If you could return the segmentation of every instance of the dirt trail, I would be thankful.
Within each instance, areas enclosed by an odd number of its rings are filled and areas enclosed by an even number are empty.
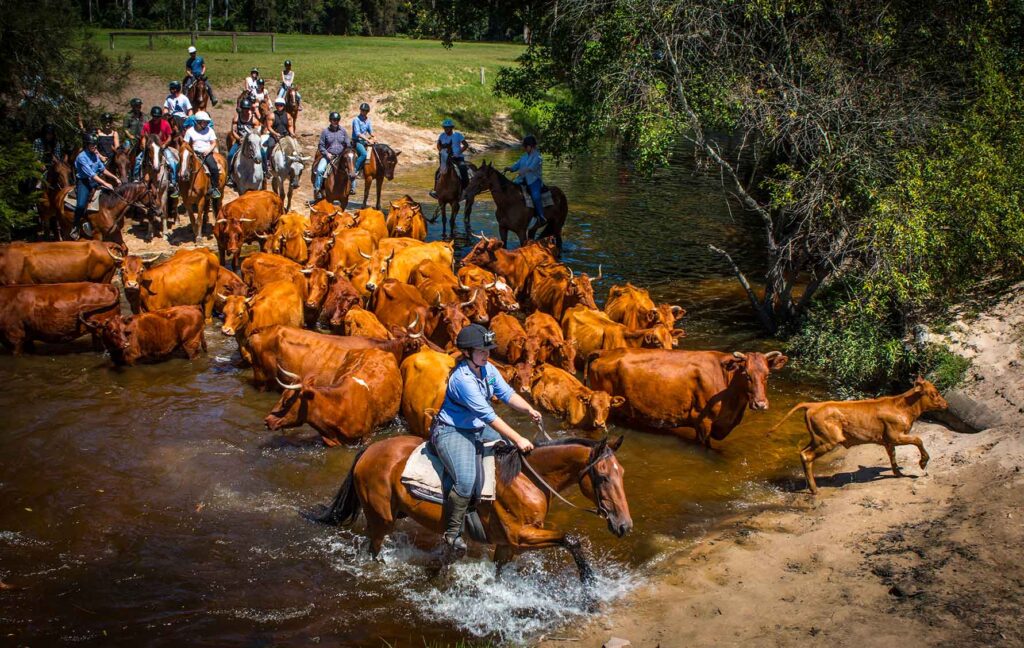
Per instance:
[[[769,646],[962,645],[1024,645],[1024,566],[1019,559],[1024,540],[1024,442],[1022,431],[1024,297],[1024,283],[981,318],[952,327],[953,345],[975,361],[963,392],[980,406],[998,411],[1004,423],[976,434],[961,434],[936,424],[920,422],[915,427],[933,458],[925,473],[917,468],[917,450],[901,447],[896,455],[908,478],[893,478],[881,446],[855,447],[831,465],[822,463],[816,472],[821,493],[816,499],[804,491],[788,493],[780,510],[754,513],[732,521],[685,553],[672,556],[653,569],[649,584],[606,611],[602,618],[582,628],[558,633],[571,641],[545,641],[544,646],[600,646],[614,636],[630,640],[633,646],[660,647],[719,645]]]

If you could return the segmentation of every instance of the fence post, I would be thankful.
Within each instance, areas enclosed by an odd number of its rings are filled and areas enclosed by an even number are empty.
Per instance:
[[[154,48],[153,34],[149,34],[148,37],[148,45],[150,50],[153,50]]]
[[[237,34],[234,32],[232,32],[231,37],[232,47],[232,51],[233,53],[237,53]]]
[[[272,53],[276,53],[276,33],[272,33],[271,36],[271,49]]]
[[[480,67],[480,82],[481,86],[486,84],[485,79],[485,69],[484,67]]]
[[[109,33],[109,49],[112,50],[114,49],[114,41],[115,37],[113,32]]]

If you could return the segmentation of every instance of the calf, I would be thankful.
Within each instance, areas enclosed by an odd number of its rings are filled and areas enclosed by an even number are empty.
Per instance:
[[[532,366],[536,366],[539,347],[538,340],[529,336],[517,319],[510,315],[501,312],[492,320],[491,329],[495,336],[496,350],[496,356],[513,364],[524,362]]]
[[[947,409],[947,403],[932,383],[919,376],[911,389],[901,395],[858,401],[830,401],[801,403],[792,408],[770,432],[775,432],[790,415],[801,409],[805,410],[805,424],[810,434],[810,441],[800,453],[809,490],[813,494],[818,493],[813,474],[813,462],[839,445],[846,447],[865,444],[877,444],[885,447],[895,476],[903,476],[896,462],[895,445],[916,445],[920,453],[920,468],[924,470],[930,458],[920,438],[909,434],[914,423],[923,412]]]
[[[128,317],[117,316],[98,323],[91,323],[87,325],[96,331],[115,364],[131,366],[139,362],[156,362],[168,359],[180,351],[190,360],[198,356],[200,351],[207,351],[204,333],[205,314],[199,307],[188,305],[171,307]]]
[[[606,430],[608,418],[611,408],[623,406],[625,399],[620,396],[610,396],[607,392],[591,390],[583,385],[570,373],[550,365],[542,364],[537,367],[533,374],[530,392],[533,402],[563,419],[570,426],[585,430]]]
[[[575,340],[565,338],[559,324],[552,316],[538,311],[530,315],[525,322],[525,328],[528,337],[537,340],[538,348],[536,357],[538,363],[548,363],[553,364],[571,373],[575,371],[576,352],[577,348]]]

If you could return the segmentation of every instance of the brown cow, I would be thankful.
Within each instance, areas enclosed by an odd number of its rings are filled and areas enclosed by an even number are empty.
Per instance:
[[[365,286],[372,292],[387,279],[393,279],[403,282],[408,281],[409,276],[415,267],[425,260],[435,261],[450,268],[453,263],[453,246],[451,242],[436,241],[432,243],[410,246],[398,251],[394,250],[386,255],[383,248],[379,248],[372,256],[363,254],[363,258],[369,258],[370,264],[370,276]]]
[[[785,366],[788,358],[777,351],[765,354],[754,352],[729,354],[715,351],[691,351],[652,349],[616,349],[598,354],[588,365],[587,383],[592,389],[601,390],[626,399],[625,405],[617,410],[618,415],[633,423],[656,429],[668,429],[679,435],[678,428],[695,429],[697,439],[707,447],[711,448],[711,439],[722,440],[740,423],[748,406],[753,410],[767,410],[769,406],[766,390],[769,373]]]
[[[217,284],[220,265],[215,254],[204,248],[180,250],[160,265],[146,268],[144,263],[139,257],[131,256],[127,257],[122,268],[122,279],[126,296],[134,313],[155,311],[173,306],[186,305],[196,305],[203,308],[207,322],[211,322],[215,299],[214,292]]]
[[[348,225],[347,221],[351,219],[351,227],[356,227],[368,231],[373,237],[375,247],[379,244],[381,240],[389,236],[384,213],[376,209],[370,208],[364,208],[356,211],[354,214],[346,214],[347,218],[340,219],[342,224]]]
[[[400,369],[403,381],[401,412],[413,434],[425,438],[429,436],[433,416],[440,410],[447,388],[448,377],[457,360],[450,355],[424,348],[408,357],[402,362]]]
[[[271,431],[308,424],[320,433],[325,444],[329,446],[360,441],[397,416],[401,401],[402,379],[394,355],[377,349],[354,350],[344,355],[339,366],[332,368],[330,378],[317,371],[286,376],[291,382],[278,382],[285,391],[264,422]]]
[[[607,392],[592,390],[582,385],[576,377],[568,372],[548,364],[539,364],[534,371],[530,392],[533,403],[557,415],[572,427],[590,431],[607,429],[607,420],[611,409],[620,407],[626,402],[622,396],[610,396]]]
[[[924,470],[930,458],[920,437],[908,434],[914,423],[924,412],[947,409],[948,404],[932,383],[918,376],[912,388],[901,395],[856,401],[803,402],[794,407],[769,432],[774,432],[796,411],[805,409],[805,424],[810,436],[810,442],[800,452],[802,462],[809,490],[813,495],[818,491],[813,474],[813,462],[839,445],[849,448],[856,445],[875,444],[885,446],[894,475],[900,478],[902,474],[896,461],[895,445],[915,445],[920,453],[919,467]]]
[[[338,220],[339,216],[347,213],[336,206],[327,201],[323,200],[310,207],[309,220],[310,218],[310,226],[306,233],[307,235],[313,237],[326,236],[331,234]]]
[[[525,329],[528,337],[536,340],[538,347],[536,358],[538,363],[549,363],[559,367],[571,373],[575,372],[575,363],[577,354],[576,343],[571,339],[565,339],[560,324],[548,314],[540,312],[535,312],[526,318]]]
[[[491,357],[489,361],[498,370],[513,389],[525,393],[530,393],[532,378],[535,366],[525,362],[521,362],[516,365],[503,363]]]
[[[198,356],[201,350],[206,351],[203,310],[196,306],[174,306],[127,317],[116,316],[99,323],[88,323],[89,327],[95,330],[107,349],[115,365],[133,365],[139,362],[156,362],[168,359],[180,351],[190,360]]]
[[[0,285],[54,284],[59,283],[86,282],[109,283],[118,267],[124,259],[120,252],[118,244],[95,241],[51,242],[29,243],[17,242],[0,246]]]
[[[504,278],[518,295],[523,288],[530,273],[536,266],[546,263],[557,263],[553,253],[546,245],[532,241],[513,251],[505,250],[500,239],[490,239],[480,235],[480,240],[464,258],[461,263],[476,265],[491,271]]]
[[[408,237],[420,240],[425,240],[427,235],[427,224],[422,212],[420,204],[412,200],[409,196],[405,196],[402,200],[391,203],[386,223],[389,237]]]
[[[242,280],[256,292],[271,282],[281,280],[291,280],[300,291],[305,307],[305,318],[307,325],[312,326],[319,317],[322,306],[329,291],[331,283],[335,277],[335,273],[319,268],[302,268],[299,264],[280,256],[260,252],[250,256],[242,264]]]
[[[484,324],[488,322],[486,290],[474,289],[462,284],[452,272],[450,267],[430,260],[425,260],[418,265],[409,276],[408,283],[415,286],[427,303],[435,304],[439,301],[445,304],[458,303],[463,313],[471,322]]]
[[[582,305],[593,310],[597,310],[590,278],[584,273],[577,275],[565,264],[543,264],[534,268],[528,277],[525,291],[530,305],[536,310],[547,313],[560,322],[566,310],[577,305]],[[602,279],[600,270],[596,280]]]
[[[418,291],[412,286],[394,279],[386,279],[374,295],[373,304],[373,311],[379,321],[388,329],[411,327],[410,322],[414,322],[415,326],[411,332],[425,333],[429,337],[437,325],[439,318],[432,315],[432,309],[422,298]]]
[[[366,256],[371,256],[376,247],[376,243],[372,234],[365,229],[347,229],[339,232],[334,236],[334,241],[326,266],[330,270],[348,267],[361,263]]]
[[[89,332],[86,328],[85,321],[101,321],[117,315],[120,310],[120,296],[116,287],[110,284],[87,282],[9,286],[0,286],[0,342],[17,356],[35,340],[51,343],[70,342]]]
[[[257,234],[258,238],[264,239],[264,251],[283,256],[304,265],[309,257],[308,243],[305,232],[310,229],[310,219],[295,212],[289,212],[280,217],[272,234],[270,235]]]
[[[577,360],[586,359],[592,352],[621,348],[666,348],[656,329],[652,328],[633,331],[627,329],[624,325],[611,321],[603,312],[591,309],[582,304],[567,310],[562,321],[563,332],[566,338],[574,340],[578,353]]]
[[[498,357],[512,364],[517,364],[524,362],[532,366],[536,366],[539,349],[539,343],[538,339],[528,335],[518,320],[514,317],[505,313],[500,313],[491,322],[491,330],[494,334],[497,347],[494,352]]]
[[[301,292],[291,280],[279,280],[267,284],[254,296],[249,298],[237,296],[229,297],[226,302],[224,314],[224,323],[220,331],[226,336],[235,336],[240,348],[244,346],[246,338],[254,332],[278,324],[286,326],[299,327],[304,323],[303,312],[304,306]]]
[[[650,327],[662,343],[663,347],[670,348],[676,344],[679,337],[685,337],[685,330],[675,328],[675,322],[685,314],[685,310],[678,306],[666,304],[655,305],[646,290],[628,283],[624,286],[612,286],[604,310],[611,320],[622,324],[632,331]]]
[[[239,276],[227,268],[220,267],[214,293],[214,312],[224,313],[224,307],[227,297],[235,295],[245,296],[249,289]]]
[[[234,268],[239,268],[241,248],[243,244],[260,239],[257,234],[268,235],[274,231],[278,220],[284,212],[283,201],[274,191],[261,191],[248,192],[223,206],[214,227],[214,234],[217,241],[221,264],[226,265],[226,256],[232,256]]]
[[[480,288],[484,289],[485,308],[489,319],[501,312],[514,312],[519,310],[520,306],[516,297],[516,292],[500,277],[489,271],[472,264],[463,264],[456,274],[460,284],[472,288]]]
[[[311,312],[307,305],[307,326],[314,327],[319,323],[325,322],[331,330],[340,331],[344,321],[345,316],[351,308],[362,305],[362,300],[360,295],[348,278],[338,273],[334,278],[321,305],[316,314],[316,318],[310,322]]]
[[[342,327],[342,334],[346,336],[358,336],[381,340],[391,340],[394,336],[380,321],[374,313],[357,306],[350,308],[343,318]]]

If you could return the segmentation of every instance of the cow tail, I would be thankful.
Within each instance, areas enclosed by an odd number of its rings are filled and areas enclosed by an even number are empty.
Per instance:
[[[803,402],[796,405],[774,426],[768,430],[767,435],[770,435],[776,432],[789,417],[799,410],[804,409],[808,409],[812,403]]]
[[[583,383],[586,387],[590,388],[589,377],[589,368],[592,361],[596,359],[601,355],[601,351],[593,351],[587,356],[583,370],[583,376],[584,378]]]
[[[333,501],[325,512],[319,516],[311,518],[315,522],[332,526],[347,525],[355,521],[362,509],[362,504],[356,492],[354,472],[359,460],[367,448],[363,448],[357,455],[345,479]]]

